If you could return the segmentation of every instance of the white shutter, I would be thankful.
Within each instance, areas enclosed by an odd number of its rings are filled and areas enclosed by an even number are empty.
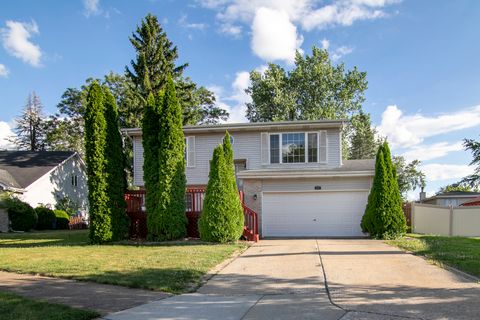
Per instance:
[[[327,163],[327,131],[320,131],[319,134],[319,162],[322,163]]]
[[[196,163],[195,154],[195,136],[188,136],[187,139],[187,167],[195,167]]]
[[[266,132],[262,133],[261,134],[261,161],[262,165],[268,165],[269,163],[269,137],[268,133],[264,133]]]

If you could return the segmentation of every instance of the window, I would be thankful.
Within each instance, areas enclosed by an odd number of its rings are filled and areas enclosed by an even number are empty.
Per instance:
[[[282,163],[298,163],[305,162],[305,133],[286,133],[282,135]]]
[[[270,135],[270,163],[280,163],[280,144],[279,142],[280,138],[278,134],[274,134],[276,135]]]
[[[195,167],[195,136],[186,136],[184,142],[185,140],[185,146],[184,155],[187,167]]]
[[[78,185],[78,179],[77,175],[72,175],[71,178],[71,185],[75,187]]]
[[[317,163],[319,159],[319,136],[318,132],[301,132],[299,133],[292,133],[270,134],[269,141],[270,146],[269,148],[270,164],[285,163]]]

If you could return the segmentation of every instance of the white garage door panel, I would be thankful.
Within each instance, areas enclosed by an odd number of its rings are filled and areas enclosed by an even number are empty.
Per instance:
[[[347,192],[278,193],[264,193],[263,198],[262,221],[262,233],[264,237],[285,236],[362,236],[360,222],[364,212],[367,200],[367,193],[363,191],[353,192]]]

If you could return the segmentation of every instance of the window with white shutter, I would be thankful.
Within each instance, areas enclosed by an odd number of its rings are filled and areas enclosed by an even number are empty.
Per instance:
[[[261,161],[262,165],[268,165],[269,163],[269,134],[267,133],[261,133]]]
[[[190,136],[186,137],[186,159],[187,167],[195,167],[196,163],[195,154],[195,136]]]
[[[319,162],[322,163],[327,163],[327,131],[320,131],[319,134]]]

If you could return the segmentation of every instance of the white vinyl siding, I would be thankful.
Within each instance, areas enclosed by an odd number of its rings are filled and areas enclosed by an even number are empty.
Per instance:
[[[307,163],[270,163],[269,135],[278,132],[246,132],[230,130],[235,139],[233,146],[235,159],[245,159],[247,164],[247,170],[264,169],[286,169],[303,167],[308,168],[333,168],[341,166],[340,152],[341,148],[340,143],[340,133],[338,129],[330,129],[323,131],[307,131],[310,132],[318,132],[319,148],[318,162]],[[194,136],[194,164],[192,167],[192,156],[187,156],[188,165],[186,171],[188,185],[206,185],[208,181],[209,163],[212,157],[213,149],[222,141],[223,133],[201,133]],[[142,140],[140,136],[133,136],[134,164],[134,176],[133,183],[137,186],[143,186],[143,151]],[[325,132],[326,153],[322,154],[320,150],[322,147],[322,132]],[[325,162],[320,162],[322,158],[328,160]]]

